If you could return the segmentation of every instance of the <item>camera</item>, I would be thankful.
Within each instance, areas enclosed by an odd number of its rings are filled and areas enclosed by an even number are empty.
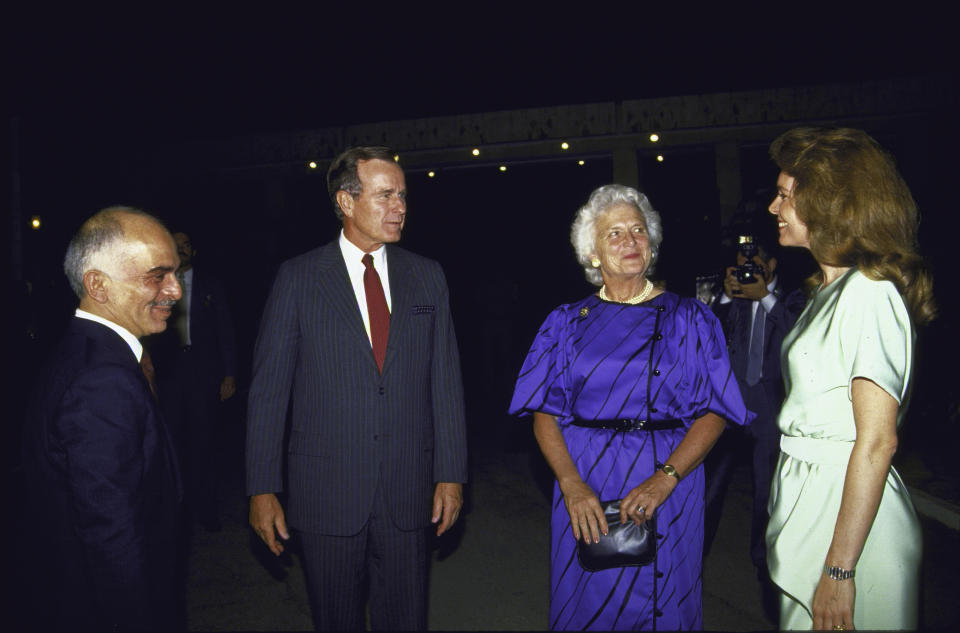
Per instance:
[[[758,246],[751,235],[742,235],[738,237],[738,253],[744,256],[746,260],[744,264],[738,266],[735,272],[738,282],[742,284],[754,283],[764,278],[764,272],[763,268],[752,260],[758,253]]]

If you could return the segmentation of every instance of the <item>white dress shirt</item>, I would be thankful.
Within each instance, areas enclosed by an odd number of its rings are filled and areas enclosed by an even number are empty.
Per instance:
[[[346,266],[348,274],[367,334],[370,339],[370,324],[363,278],[365,267],[362,262],[362,257],[367,254],[347,239],[341,229],[339,244]],[[386,299],[388,310],[392,310],[391,294],[390,290],[388,266],[385,247],[383,246],[369,254],[373,257],[373,265],[379,275]]]
[[[763,309],[766,314],[770,313],[777,302],[777,298],[774,293],[777,283],[777,278],[775,275],[767,286],[768,294],[759,301],[752,301],[751,312],[752,316],[751,321],[751,332],[753,323],[759,310]],[[724,292],[721,296],[719,302],[721,304],[729,303],[733,300]]]

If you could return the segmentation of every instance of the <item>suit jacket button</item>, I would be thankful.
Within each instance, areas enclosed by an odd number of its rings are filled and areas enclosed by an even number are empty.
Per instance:
[[[653,375],[656,376],[660,376],[660,371],[657,369],[656,368],[653,372]]]

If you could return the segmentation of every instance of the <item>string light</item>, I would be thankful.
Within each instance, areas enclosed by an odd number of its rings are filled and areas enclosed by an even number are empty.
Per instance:
[[[435,172],[431,170],[432,171],[428,171],[427,174],[429,178],[434,178],[435,176]]]
[[[480,155],[480,150],[477,148],[473,148],[471,154],[476,157]]]
[[[32,216],[30,225],[34,230],[38,230],[41,226],[41,220],[39,216],[35,215],[33,216]]]
[[[505,165],[500,165],[499,167],[499,171],[504,172],[508,169],[507,168]]]
[[[662,162],[664,161],[664,157],[662,154],[658,154],[656,158],[657,162]]]
[[[316,169],[318,165],[317,164],[315,161],[310,161],[308,164],[309,168],[312,169]]]
[[[659,135],[656,133],[651,133],[649,137],[650,141],[655,143],[659,141],[660,139]]]
[[[561,143],[561,148],[562,150],[566,150],[569,149],[569,144],[565,141]]]

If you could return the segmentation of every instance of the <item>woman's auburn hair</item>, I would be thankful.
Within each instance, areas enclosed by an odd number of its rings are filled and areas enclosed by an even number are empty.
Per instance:
[[[891,281],[903,298],[916,324],[926,324],[937,316],[932,289],[932,277],[923,258],[919,254],[917,241],[918,211],[910,191],[897,169],[894,160],[872,137],[858,129],[801,127],[788,130],[770,145],[770,156],[782,171],[795,179],[793,195],[798,216],[808,229],[811,253],[819,263],[841,267],[857,267],[867,278]],[[816,284],[822,283],[822,272],[818,271],[809,280]]]

